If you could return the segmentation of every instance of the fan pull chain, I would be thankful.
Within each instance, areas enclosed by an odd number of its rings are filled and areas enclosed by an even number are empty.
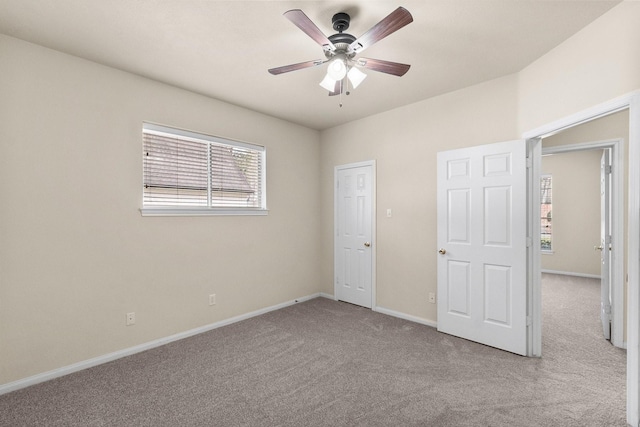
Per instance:
[[[347,83],[346,84],[346,90],[345,92],[347,96],[350,95],[349,86],[349,81],[348,77],[344,77],[346,78],[344,79]]]

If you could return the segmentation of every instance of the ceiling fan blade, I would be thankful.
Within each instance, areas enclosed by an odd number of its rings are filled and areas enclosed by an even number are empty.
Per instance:
[[[409,69],[411,65],[382,60],[367,58],[358,58],[357,64],[363,67],[371,70],[393,75],[399,76],[403,76]]]
[[[284,13],[283,15],[326,50],[335,50],[335,46],[328,38],[307,16],[302,10],[294,9]]]
[[[317,66],[323,64],[327,60],[314,60],[312,61],[308,61],[300,63],[292,64],[284,66],[269,69],[268,72],[272,74],[272,75],[276,75],[298,70],[311,67]]]
[[[407,25],[414,21],[412,16],[404,7],[399,7],[360,37],[350,44],[349,50],[357,53],[361,52],[378,41]]]

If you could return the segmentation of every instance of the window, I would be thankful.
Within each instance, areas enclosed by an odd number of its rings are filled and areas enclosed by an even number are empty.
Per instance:
[[[265,159],[266,155],[264,147],[251,144],[233,141],[207,135],[145,123],[143,127],[143,204],[142,211],[143,215],[198,215],[221,214],[266,214],[265,179]]]
[[[541,193],[541,250],[550,252],[552,249],[552,175],[543,175],[541,178],[541,183],[540,187]]]

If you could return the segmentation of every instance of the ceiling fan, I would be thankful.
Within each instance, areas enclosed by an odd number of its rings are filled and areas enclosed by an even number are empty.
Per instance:
[[[399,7],[358,38],[344,32],[349,28],[350,16],[343,12],[335,14],[332,19],[333,29],[338,32],[328,37],[306,16],[302,10],[296,9],[286,11],[283,15],[321,46],[324,50],[325,58],[268,69],[269,73],[276,75],[307,68],[318,66],[328,62],[327,74],[319,85],[328,90],[330,96],[338,95],[344,92],[348,95],[349,91],[347,86],[349,82],[354,89],[366,78],[366,74],[361,71],[358,67],[393,75],[402,76],[409,70],[410,65],[382,60],[367,58],[356,58],[357,55],[378,41],[388,36],[413,21],[412,15],[403,7]]]

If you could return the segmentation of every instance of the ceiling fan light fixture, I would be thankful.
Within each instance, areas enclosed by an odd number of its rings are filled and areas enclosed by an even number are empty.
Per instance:
[[[328,74],[324,77],[324,79],[318,84],[325,89],[330,92],[334,92],[336,80],[332,79]]]
[[[342,80],[346,76],[347,72],[346,59],[341,55],[337,55],[336,58],[330,61],[327,71],[327,75],[335,81]]]
[[[358,87],[367,76],[367,75],[357,68],[355,67],[351,67],[347,74],[349,80],[353,88],[354,89]]]
[[[342,12],[335,14],[332,19],[333,29],[339,32],[328,37],[316,26],[301,9],[291,9],[284,13],[285,17],[323,48],[325,59],[309,61],[268,69],[269,74],[276,75],[318,66],[327,63],[326,75],[319,85],[328,91],[330,96],[340,95],[341,101],[343,92],[349,95],[349,86],[356,89],[364,80],[368,76],[354,66],[359,66],[374,71],[399,76],[405,75],[411,65],[380,60],[361,58],[355,60],[355,56],[374,44],[412,22],[414,17],[403,7],[398,7],[358,38],[344,32],[349,28],[350,18],[348,13]]]

